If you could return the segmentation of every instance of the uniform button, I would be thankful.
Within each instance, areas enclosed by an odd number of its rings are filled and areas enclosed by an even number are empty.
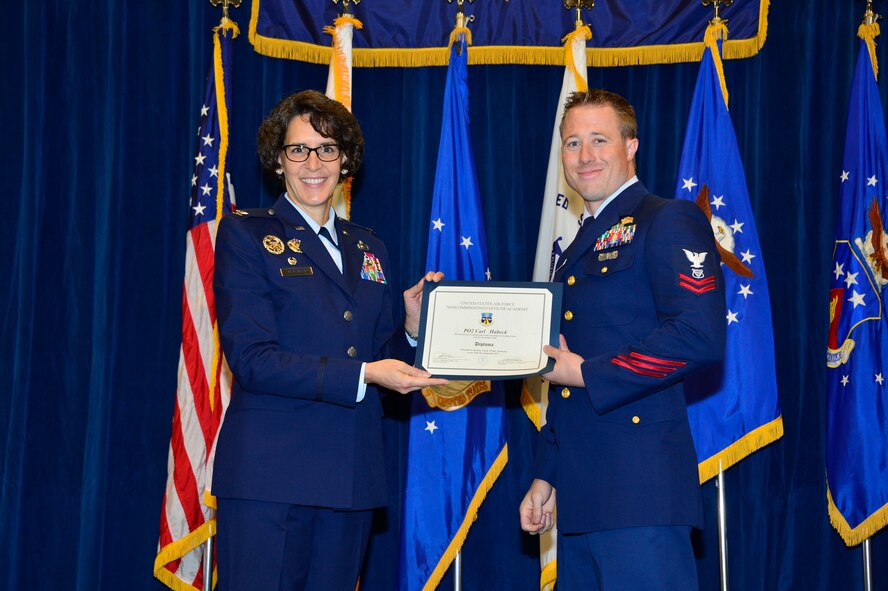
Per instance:
[[[564,315],[565,320],[569,321],[572,320],[573,316],[573,313],[569,310],[565,312]]]
[[[575,276],[572,275],[568,277],[567,282],[568,285],[571,286],[575,284],[576,280]]]
[[[608,269],[608,267],[606,266],[601,268],[601,273],[607,273]]]
[[[569,388],[565,387],[561,392],[561,396],[566,399],[570,397],[570,392]]]
[[[637,416],[633,416],[632,419],[631,419],[634,424],[636,424],[640,423],[640,418]]]
[[[350,322],[353,318],[353,315],[351,311],[347,310],[343,313],[343,319]]]
[[[352,346],[347,349],[347,355],[351,358],[357,357],[356,356],[357,352],[355,347]]]

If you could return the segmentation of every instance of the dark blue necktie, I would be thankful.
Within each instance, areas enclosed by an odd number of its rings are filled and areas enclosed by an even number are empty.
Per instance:
[[[318,235],[328,240],[336,250],[340,250],[337,243],[333,239],[330,233],[327,228],[322,226],[318,232]]]

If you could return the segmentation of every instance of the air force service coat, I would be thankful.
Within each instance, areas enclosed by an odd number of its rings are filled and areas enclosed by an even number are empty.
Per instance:
[[[393,340],[393,293],[386,274],[391,268],[384,244],[367,229],[337,218],[335,223],[344,267],[341,274],[318,236],[283,195],[270,210],[249,210],[221,219],[216,246],[214,289],[222,346],[235,379],[231,399],[219,436],[214,464],[213,491],[216,496],[345,509],[368,509],[386,504],[380,399],[376,387],[368,384],[363,402],[356,403],[361,364],[390,356],[393,343],[405,359],[411,351],[401,330]]]
[[[542,427],[533,474],[557,487],[558,530],[568,534],[638,526],[669,525],[702,526],[702,508],[696,457],[687,415],[682,380],[695,370],[722,359],[725,341],[725,307],[724,286],[711,227],[705,216],[692,202],[664,199],[650,194],[639,181],[626,189],[605,207],[597,219],[587,219],[580,233],[564,254],[553,279],[564,283],[562,330],[570,350],[585,358],[581,368],[586,388],[568,388],[551,383],[546,425]]]

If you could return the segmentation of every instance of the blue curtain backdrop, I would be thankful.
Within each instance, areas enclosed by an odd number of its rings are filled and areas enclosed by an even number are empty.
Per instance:
[[[176,384],[188,187],[201,98],[211,53],[211,31],[222,11],[201,0],[157,4],[125,0],[5,2],[0,103],[0,196],[0,269],[6,279],[0,297],[0,589],[161,590],[152,576]],[[737,589],[825,590],[862,588],[860,548],[847,549],[827,521],[824,473],[824,383],[829,273],[846,111],[863,3],[814,0],[803,4],[771,3],[768,40],[758,57],[724,63],[731,108],[770,281],[780,395],[786,436],[727,471],[731,587]],[[441,115],[445,68],[355,70],[353,108],[367,135],[367,160],[354,190],[353,220],[376,229],[388,245],[401,289],[422,273]],[[551,127],[563,71],[556,67],[474,66],[470,68],[472,131],[490,248],[491,270],[501,280],[527,280],[531,275]],[[241,208],[270,205],[275,189],[262,178],[254,151],[255,131],[262,117],[282,95],[301,88],[325,88],[328,68],[261,57],[253,52],[246,38],[250,2],[230,12],[244,33],[235,43],[229,166]],[[698,64],[589,70],[589,86],[603,86],[627,96],[640,112],[639,176],[655,193],[671,195]],[[513,403],[510,413],[510,465],[487,499],[464,550],[466,572],[485,571],[486,581],[464,581],[466,588],[513,589],[508,573],[535,570],[535,540],[518,533],[516,507],[527,483],[526,462],[532,446],[527,420]],[[714,484],[705,485],[707,527],[697,539],[702,590],[719,588]],[[367,588],[387,589],[393,573],[386,538],[397,526],[397,512],[390,510],[370,551],[375,564],[366,574]],[[389,486],[398,491],[403,458],[403,399],[391,399],[386,430],[392,449]],[[873,538],[876,588],[888,589],[888,532]],[[878,45],[879,63],[888,68],[885,36]],[[884,105],[888,87],[884,73],[879,81]],[[535,579],[519,588],[535,589]]]

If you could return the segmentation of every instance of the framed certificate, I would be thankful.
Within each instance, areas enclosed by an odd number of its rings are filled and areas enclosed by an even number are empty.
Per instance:
[[[416,365],[437,377],[458,380],[492,380],[523,377],[549,372],[555,362],[541,351],[544,344],[557,347],[559,342],[562,284],[537,282],[488,282],[442,281],[438,283],[427,282],[424,287]]]

